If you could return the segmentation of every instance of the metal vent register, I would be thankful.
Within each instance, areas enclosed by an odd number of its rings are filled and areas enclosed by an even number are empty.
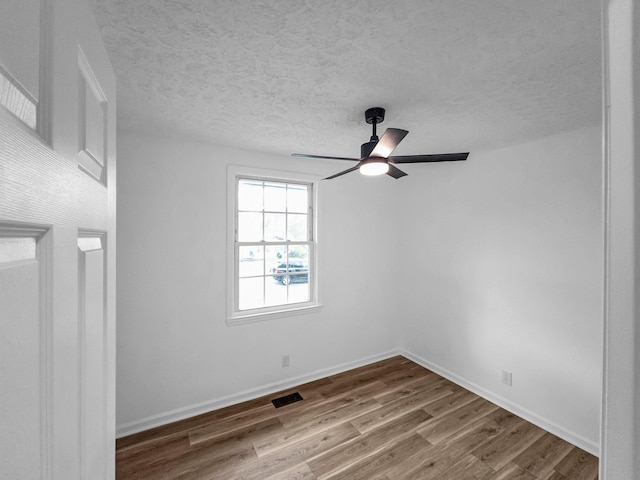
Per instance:
[[[272,402],[276,408],[278,408],[303,400],[303,397],[297,392],[274,399],[273,398]]]

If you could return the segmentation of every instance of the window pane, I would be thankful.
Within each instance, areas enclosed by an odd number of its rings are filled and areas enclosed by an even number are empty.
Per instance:
[[[307,213],[308,209],[308,187],[304,185],[289,184],[287,187],[287,210],[290,212],[303,213]]]
[[[310,296],[309,283],[303,279],[298,280],[300,281],[293,281],[288,287],[289,290],[288,303],[294,303],[305,302],[310,300]]]
[[[264,209],[267,211],[273,211],[286,212],[286,207],[287,196],[286,193],[286,185],[278,183],[265,183],[264,192]]]
[[[262,241],[263,237],[262,224],[263,214],[261,213],[240,212],[238,215],[238,241],[243,242],[249,242]]]
[[[288,301],[287,297],[288,293],[288,288],[279,281],[274,278],[267,277],[265,287],[265,304],[269,306],[286,304]]]
[[[288,226],[287,239],[291,241],[304,241],[308,240],[307,219],[307,215],[295,214],[289,214],[288,217]]]
[[[255,278],[243,278],[239,280],[239,310],[245,310],[253,308],[259,308],[264,306],[264,277],[259,277]]]
[[[265,264],[267,268],[267,272],[271,273],[275,267],[286,261],[286,246],[268,246],[265,250]]]
[[[289,268],[287,262],[283,260],[278,262],[270,269],[271,277],[274,281],[279,283],[285,286],[289,281],[290,277],[289,276]]]
[[[287,272],[288,278],[286,283],[295,283],[308,282],[309,276],[308,247],[304,246],[290,247],[290,256],[287,267]],[[298,253],[300,251],[303,256],[306,250],[307,256],[292,257],[291,255]]]
[[[261,181],[244,180],[240,180],[238,187],[238,209],[248,211],[263,211],[263,185]]]
[[[286,237],[286,214],[266,213],[265,216],[265,241],[285,241]]]
[[[239,248],[239,277],[260,276],[264,274],[264,265],[263,246],[244,246]]]
[[[308,264],[309,260],[309,245],[290,245],[289,248],[289,262],[292,262],[298,260],[305,262]]]

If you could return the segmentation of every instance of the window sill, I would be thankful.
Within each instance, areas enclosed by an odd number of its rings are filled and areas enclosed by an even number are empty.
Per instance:
[[[315,305],[307,305],[299,307],[287,308],[289,309],[268,312],[264,312],[245,314],[237,314],[226,319],[227,326],[234,326],[274,319],[279,318],[299,315],[319,312],[322,308],[322,305],[317,304]]]

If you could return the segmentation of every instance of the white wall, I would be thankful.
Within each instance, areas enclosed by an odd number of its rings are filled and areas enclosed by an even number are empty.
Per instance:
[[[395,310],[395,302],[384,293],[390,280],[385,274],[392,257],[380,247],[393,244],[395,229],[387,227],[394,217],[387,192],[380,194],[380,187],[397,189],[390,178],[368,180],[355,173],[347,182],[321,182],[319,239],[321,299],[325,306],[321,312],[232,327],[225,325],[226,271],[226,164],[245,165],[327,175],[348,167],[342,162],[322,163],[144,136],[120,132],[119,137],[118,220],[117,423],[122,434],[238,400],[272,384],[292,382],[298,377],[319,375],[385,354],[394,347],[388,319]],[[291,367],[281,368],[281,355],[290,354]]]
[[[598,443],[602,349],[602,234],[600,129],[595,127],[489,152],[473,152],[467,162],[405,167],[410,175],[396,182],[388,178],[364,178],[357,174],[321,184],[319,242],[323,310],[319,313],[233,327],[225,326],[225,267],[226,164],[242,164],[326,175],[345,168],[344,162],[322,163],[123,133],[119,133],[118,290],[118,426],[121,434],[241,399],[255,389],[332,371],[398,350],[595,453]],[[502,369],[513,372],[513,387],[500,383]],[[290,353],[291,367],[282,370],[279,359]]]
[[[406,232],[404,267],[396,276],[406,285],[401,345],[417,358],[495,400],[596,452],[599,436],[602,348],[602,278],[601,129],[591,128],[492,151],[474,152],[465,164],[433,166],[407,176],[404,200],[408,213],[399,228]],[[513,387],[501,383],[502,369],[513,373]]]

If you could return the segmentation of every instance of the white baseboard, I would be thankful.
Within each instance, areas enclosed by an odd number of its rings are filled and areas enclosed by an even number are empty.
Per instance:
[[[481,387],[421,357],[403,349],[399,349],[397,353],[438,374],[510,412],[588,452],[595,456],[599,456],[599,445],[579,435],[560,426],[553,422],[539,416],[532,412],[509,401],[500,396]]]
[[[122,437],[205,413],[284,390],[306,383],[392,357],[397,355],[401,355],[430,370],[518,416],[598,457],[599,455],[599,445],[497,395],[421,357],[403,349],[396,349],[380,354],[318,370],[312,373],[289,378],[285,380],[268,384],[232,395],[214,399],[169,411],[117,426],[116,433],[117,438]]]
[[[268,384],[241,392],[237,394],[230,395],[187,406],[119,425],[116,428],[116,437],[119,438],[170,423],[257,398],[277,392],[332,375],[343,372],[395,356],[401,353],[397,350],[392,350],[381,354],[376,355],[318,370],[312,373],[289,378],[285,380]]]

